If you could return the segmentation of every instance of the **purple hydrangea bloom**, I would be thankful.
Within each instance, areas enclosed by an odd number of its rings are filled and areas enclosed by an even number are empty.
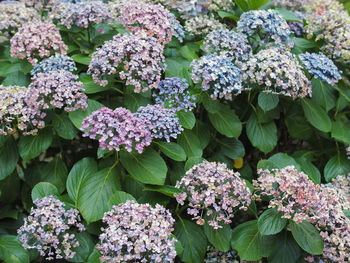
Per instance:
[[[179,119],[173,109],[167,109],[160,105],[147,105],[147,106],[139,108],[135,114],[139,118],[145,121],[151,133],[153,138],[164,139],[169,143],[171,138],[176,139],[179,134],[183,131],[183,127],[180,124]]]
[[[161,81],[157,89],[157,93],[153,94],[155,98],[156,103],[172,109],[176,111],[180,111],[182,110],[187,111],[191,111],[195,107],[195,103],[196,97],[190,93],[188,89],[188,85],[186,79],[181,78],[177,78],[167,78]]]
[[[303,35],[306,31],[305,32],[304,24],[300,22],[288,21],[288,26],[289,24],[290,29],[294,34],[295,36],[299,37]],[[306,18],[306,16],[302,13],[298,11],[295,11],[294,14],[301,20],[307,19]]]
[[[138,118],[130,111],[121,107],[114,110],[104,107],[103,107],[84,119],[80,129],[84,132],[83,136],[91,138],[99,141],[99,146],[103,149],[113,150],[119,151],[122,146],[124,146],[126,150],[130,152],[135,149],[140,153],[142,153],[145,147],[151,145],[152,137],[144,120]]]
[[[316,78],[321,80],[331,85],[335,85],[341,78],[342,80],[341,72],[334,63],[333,61],[326,56],[321,52],[319,53],[308,53],[302,54],[299,56],[303,64],[306,68],[310,74],[311,74]]]
[[[57,55],[45,59],[40,62],[34,66],[31,72],[31,75],[34,76],[38,74],[39,73],[47,73],[53,71],[58,71],[63,70],[71,72],[77,70],[75,63],[71,57],[61,55]]]

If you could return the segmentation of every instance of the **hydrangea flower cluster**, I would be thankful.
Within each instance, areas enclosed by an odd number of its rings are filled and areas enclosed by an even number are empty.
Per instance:
[[[30,23],[22,26],[18,31],[11,39],[11,56],[17,58],[24,59],[26,58],[33,66],[38,62],[38,58],[48,57],[55,54],[60,54],[65,55],[67,50],[67,46],[63,42],[59,32],[55,25],[50,22],[38,22],[34,23]]]
[[[83,83],[77,81],[78,77],[70,72],[68,71],[62,70],[60,71],[54,71],[47,73],[38,73],[32,80],[31,84],[29,85],[30,93],[28,100],[30,104],[43,109],[48,109],[50,106],[56,108],[63,109],[68,112],[71,112],[80,109],[85,110],[87,107],[87,97],[84,93]]]
[[[179,134],[183,131],[183,127],[180,124],[179,119],[173,109],[167,109],[160,105],[148,105],[144,107],[140,107],[135,114],[136,117],[141,119],[147,124],[147,128],[151,133],[153,138],[164,139],[169,143],[172,138],[176,139]]]
[[[343,6],[343,4],[336,0],[311,0],[305,7],[307,12],[306,15],[308,23],[307,30],[309,37],[316,36],[316,40],[325,40],[325,45],[321,48],[326,54],[335,59],[348,62],[350,61],[350,16]]]
[[[206,223],[203,215],[209,218],[207,223],[215,229],[222,228],[221,224],[231,224],[235,209],[246,210],[251,202],[250,191],[245,182],[245,181],[240,178],[240,174],[228,169],[225,163],[203,162],[192,167],[181,180],[175,186],[184,192],[174,195],[177,201],[180,205],[184,205],[186,199],[189,203],[188,214],[192,215],[197,224],[202,225]]]
[[[275,47],[273,47],[262,50],[255,55],[242,66],[242,72],[244,72],[244,78],[247,83],[257,84],[264,87],[264,92],[266,92],[288,96],[295,98],[302,98],[312,94],[311,84],[305,75],[302,67],[292,53],[288,50]]]
[[[150,4],[142,1],[130,0],[132,1],[122,1],[117,7],[118,14],[117,21],[121,23],[128,31],[137,33],[140,32],[146,32],[147,35],[153,37],[157,39],[164,45],[170,42],[172,38],[174,30],[173,24],[177,19],[165,8],[161,5]],[[174,25],[179,26],[179,21]]]
[[[227,252],[222,252],[212,247],[208,247],[207,253],[206,256],[204,263],[242,263],[238,257],[237,253],[236,252],[232,250]]]
[[[89,66],[88,73],[91,74],[95,82],[96,83],[104,86],[108,84],[106,77],[117,73],[118,71],[120,79],[126,79],[126,84],[135,86],[135,92],[144,92],[153,88],[157,88],[161,79],[161,74],[165,67],[164,64],[163,47],[154,37],[148,37],[143,33],[141,34],[127,34],[114,36],[113,40],[105,42],[105,44],[93,54],[92,59]]]
[[[28,7],[31,8],[33,8],[39,12],[42,12],[47,11],[54,7],[58,2],[63,2],[63,0],[18,0],[23,3]]]
[[[59,17],[59,23],[69,28],[70,28],[74,25],[78,27],[84,28],[88,28],[92,24],[99,24],[104,23],[108,24],[113,22],[113,17],[108,7],[103,2],[99,1],[85,1],[83,2],[79,2],[75,4],[68,5],[66,9],[63,11]]]
[[[180,111],[182,110],[187,111],[191,111],[196,105],[195,103],[196,97],[190,93],[188,89],[189,87],[187,83],[186,79],[173,77],[174,78],[166,78],[160,82],[158,89],[157,87],[157,92],[153,94],[156,103],[164,106],[164,107],[173,109],[175,111]]]
[[[310,1],[311,0],[272,0],[272,3],[273,5],[283,7],[289,9],[301,9],[306,3]]]
[[[294,34],[294,35],[298,37],[302,36],[306,32],[305,28],[304,23],[291,21],[288,21],[288,26],[289,24],[290,29]],[[295,11],[294,14],[301,20],[307,19],[306,18],[306,16],[302,13],[298,11]]]
[[[73,59],[67,56],[59,55],[55,55],[57,56],[52,56],[43,60],[34,66],[32,70],[31,71],[31,76],[35,76],[39,73],[47,73],[53,71],[59,71],[64,70],[70,72],[76,71],[78,69],[77,68]]]
[[[229,57],[232,61],[238,65],[242,62],[246,61],[250,58],[252,54],[252,50],[250,45],[244,34],[238,33],[233,31],[225,30],[219,30],[211,33],[207,35],[203,44],[204,51],[208,54],[213,54],[213,53],[227,57]]]
[[[27,102],[29,95],[28,89],[26,87],[10,86],[5,87],[5,86],[0,85],[0,135],[7,135],[16,132],[17,130],[23,133],[23,135],[31,135],[37,133],[39,128],[40,129],[45,127],[45,123],[43,120],[46,114],[37,108],[30,105]]]
[[[79,246],[79,243],[74,234],[68,232],[73,229],[77,229],[84,232],[85,228],[80,222],[80,218],[78,210],[74,209],[65,210],[63,203],[52,196],[48,196],[34,201],[36,208],[32,208],[29,216],[24,221],[24,225],[19,228],[18,231],[19,239],[25,249],[34,249],[38,250],[41,256],[46,256],[46,260],[63,259],[72,259],[76,253],[71,249]]]
[[[310,74],[311,74],[316,78],[321,80],[331,85],[335,85],[340,79],[342,79],[341,73],[336,66],[333,61],[320,52],[319,54],[315,53],[308,53],[307,51],[307,53],[299,55],[299,57],[306,68]]]
[[[204,56],[198,60],[194,60],[191,65],[192,69],[192,80],[196,83],[202,82],[202,90],[208,91],[212,99],[224,98],[230,100],[233,92],[235,95],[240,94],[243,88],[242,85],[242,77],[241,70],[236,66],[232,62],[230,58],[219,56],[214,54],[210,55]]]
[[[112,210],[104,214],[103,220],[108,226],[102,229],[102,233],[100,236],[100,243],[96,247],[102,255],[100,258],[101,262],[113,263],[136,262],[149,263],[147,262],[173,263],[176,256],[175,245],[175,240],[171,236],[173,229],[173,225],[175,221],[172,217],[169,211],[162,206],[157,204],[154,208],[148,204],[139,204],[134,201],[128,201],[123,204],[117,206],[113,206]]]
[[[210,33],[211,32],[218,30],[222,30],[226,29],[226,25],[222,24],[220,21],[216,20],[213,16],[204,14],[206,15],[200,15],[186,20],[185,25],[185,30],[189,33],[195,36],[204,36]]]
[[[11,34],[15,34],[18,28],[25,24],[29,23],[33,21],[40,20],[40,16],[34,9],[28,8],[22,3],[13,1],[7,1],[3,2],[0,2],[0,33],[7,35]]]
[[[290,38],[291,31],[287,23],[283,17],[276,11],[271,9],[269,10],[254,10],[246,12],[241,15],[240,19],[237,24],[237,28],[238,32],[242,33],[250,37],[257,34],[260,38],[262,43],[268,43],[272,41],[279,45],[285,45],[289,47],[293,47],[294,43]]]
[[[103,149],[113,150],[119,151],[123,145],[127,151],[130,152],[134,149],[140,153],[142,153],[145,147],[150,145],[152,140],[151,134],[144,120],[138,118],[128,110],[121,107],[114,110],[104,107],[95,111],[89,116],[84,119],[80,129],[84,132],[83,136],[99,141],[99,146]]]

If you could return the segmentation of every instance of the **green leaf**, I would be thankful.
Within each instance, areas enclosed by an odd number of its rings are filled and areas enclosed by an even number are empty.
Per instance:
[[[99,263],[102,262],[98,259],[101,257],[100,251],[95,248],[91,254],[90,255],[88,259],[87,263]]]
[[[249,5],[251,10],[256,10],[258,9],[269,1],[270,0],[248,0]]]
[[[0,236],[0,259],[2,259],[4,263],[29,263],[29,257],[28,253],[21,245],[16,236],[8,235],[2,235],[4,236]]]
[[[315,103],[319,105],[324,108],[327,112],[334,108],[336,104],[336,99],[335,89],[330,85],[318,79],[313,78],[312,81],[312,96],[311,100]]]
[[[335,138],[336,140],[348,145],[350,145],[350,132],[349,134],[350,124],[347,122],[342,121],[344,120],[337,120],[337,121],[332,123],[332,138]]]
[[[321,255],[323,252],[324,244],[323,240],[318,231],[312,224],[306,221],[304,221],[301,223],[297,224],[292,221],[290,221],[290,226],[292,234],[294,238],[301,248],[307,252],[313,255]]]
[[[13,137],[8,137],[2,136],[0,150],[0,181],[4,179],[12,173],[15,169],[16,168],[19,157],[19,156],[16,143]]]
[[[273,246],[273,250],[271,254],[268,258],[268,262],[271,263],[296,263],[301,254],[301,250],[300,248],[293,238],[290,232],[288,231],[284,231],[284,232],[279,234],[276,239]]]
[[[24,87],[28,86],[29,82],[29,78],[23,73],[18,71],[10,74],[3,80],[2,85],[5,86],[20,86]]]
[[[234,0],[234,1],[240,9],[244,12],[246,12],[250,10],[249,5],[246,0]]]
[[[82,184],[88,177],[92,177],[97,173],[98,167],[97,169],[97,164],[95,160],[91,158],[85,158],[75,163],[68,176],[66,186],[67,186],[67,190],[69,197],[74,201],[76,208],[77,206],[77,202],[78,198],[81,194],[80,192],[82,188]]]
[[[70,262],[87,262],[94,248],[95,243],[94,242],[91,236],[86,232],[83,232],[79,233],[75,233],[75,236],[79,243],[78,247],[73,249],[74,252],[76,252],[75,256],[71,259],[67,260]]]
[[[279,102],[279,97],[278,95],[264,92],[260,92],[258,98],[258,103],[261,109],[266,112],[276,108]]]
[[[258,163],[258,169],[281,169],[287,166],[294,166],[297,170],[301,171],[301,167],[300,166],[293,157],[292,157],[287,154],[283,153],[278,153],[272,156],[265,162],[263,162],[267,160],[263,160]]]
[[[197,136],[190,130],[184,130],[178,137],[178,142],[182,147],[185,151],[188,158],[193,157],[201,157],[203,153],[200,142]]]
[[[83,84],[84,89],[86,94],[93,94],[104,91],[108,90],[111,88],[108,86],[101,86],[95,83],[90,75],[89,75],[85,73],[81,73],[79,77],[79,82],[80,80]]]
[[[324,169],[324,177],[327,182],[331,181],[339,175],[345,175],[349,173],[350,173],[350,160],[338,154],[337,155],[330,159],[327,163]]]
[[[286,10],[287,9],[278,8],[274,9],[279,12],[283,18],[287,21],[297,22],[302,23],[303,21],[297,16],[296,15],[294,12]]]
[[[276,147],[277,143],[277,129],[275,123],[273,122],[262,124],[257,121],[256,115],[253,112],[248,121],[246,129],[247,131],[247,135],[253,146],[257,148],[261,151],[265,153],[265,154],[270,152]]]
[[[116,191],[110,198],[108,201],[109,206],[112,207],[114,205],[118,205],[124,203],[129,200],[136,200],[133,196],[125,192],[121,191]]]
[[[59,157],[55,157],[52,161],[46,164],[42,170],[42,174],[41,181],[49,182],[50,183],[56,186],[59,192],[60,193],[64,192],[66,184],[67,177],[68,175],[68,171],[66,166],[62,159]]]
[[[219,100],[213,100],[208,94],[204,93],[202,96],[202,103],[204,107],[207,111],[211,113],[215,113],[219,112],[222,108],[223,106],[220,102]]]
[[[295,48],[299,48],[303,50],[305,50],[317,47],[317,44],[313,41],[302,38],[294,38]]]
[[[266,249],[268,244],[263,238],[259,231],[258,226],[258,220],[253,220],[241,224],[236,227],[233,231],[231,242],[231,247],[237,251],[239,256],[241,260],[257,261],[266,256],[268,256],[268,250]]]
[[[222,107],[220,111],[215,113],[208,113],[208,116],[210,121],[216,130],[223,135],[224,135],[231,138],[237,138],[240,136],[242,129],[242,124],[241,122],[235,113],[229,109],[225,107]]]
[[[119,171],[115,168],[106,168],[102,170],[97,172],[93,176],[83,177],[83,180],[78,182],[78,184],[74,185],[76,193],[78,191],[77,202],[77,207],[81,213],[84,219],[89,223],[97,221],[102,219],[104,213],[110,209],[108,202],[111,197],[116,191],[120,189],[119,175]]]
[[[148,148],[144,153],[140,154],[131,152],[131,153],[124,151],[120,151],[120,161],[131,176],[140,182],[148,184],[163,185],[165,181],[166,175],[168,170],[165,162],[162,158],[157,152],[150,148]]]
[[[294,138],[301,139],[310,139],[313,134],[314,130],[312,126],[306,120],[302,109],[296,105],[293,106],[286,114],[285,123],[288,129],[289,134]]]
[[[200,227],[194,223],[184,219],[180,219],[175,225],[175,235],[182,245],[184,249],[183,253],[180,256],[181,260],[186,263],[200,263],[204,262],[204,258],[207,248],[207,242],[206,237]]]
[[[245,149],[243,143],[239,140],[237,139],[225,138],[218,141],[218,142],[221,148],[221,152],[225,155],[233,160],[236,159],[244,157],[245,153]]]
[[[44,129],[37,134],[39,135],[33,136],[23,136],[20,138],[18,146],[20,155],[23,159],[27,161],[35,158],[39,156],[39,155],[50,147],[53,139],[53,135],[51,130],[49,129]]]
[[[185,161],[187,157],[186,158],[186,154],[183,148],[178,144],[171,142],[170,143],[164,142],[157,142],[157,144],[162,153],[163,153],[167,156],[173,160],[178,161]]]
[[[55,114],[53,119],[53,123],[52,123],[55,130],[60,137],[64,139],[70,140],[74,139],[77,134],[77,131],[73,124],[66,113],[63,113],[59,115],[57,114]]]
[[[300,158],[295,158],[295,159],[298,163],[300,165],[301,169],[304,173],[308,175],[309,179],[310,179],[316,184],[320,184],[321,182],[321,174],[317,167],[310,161],[303,157],[298,157]]]
[[[235,14],[223,11],[218,11],[218,15],[222,18],[229,18],[235,21],[239,21],[239,16],[238,18]]]
[[[146,186],[144,187],[144,191],[151,191],[158,192],[164,195],[174,198],[174,194],[177,194],[182,192],[181,190],[173,186],[167,185],[163,185],[165,186]]]
[[[223,252],[228,252],[230,249],[230,242],[232,234],[232,230],[229,225],[225,224],[222,228],[218,229],[215,229],[206,223],[204,226],[204,232],[207,237],[209,242],[217,249]]]
[[[80,64],[87,65],[89,65],[91,60],[91,57],[87,55],[80,54],[76,54],[72,56],[72,59],[76,62]]]
[[[310,122],[311,126],[312,125],[319,130],[325,132],[330,132],[331,130],[332,124],[330,118],[325,110],[320,106],[314,103],[312,100],[308,99],[302,99],[302,105],[306,119]]]
[[[88,102],[88,107],[86,111],[81,110],[77,110],[73,112],[70,112],[69,115],[70,120],[71,120],[76,128],[80,129],[83,119],[88,116],[92,114],[91,113],[105,106],[97,101],[89,99]]]
[[[191,129],[195,126],[196,120],[195,116],[194,116],[193,112],[187,111],[189,112],[181,111],[177,112],[177,114],[179,118],[180,123],[183,127],[187,129]]]
[[[260,216],[258,220],[258,226],[259,230],[262,235],[273,235],[278,233],[281,232],[286,225],[288,220],[284,218],[281,218],[283,214],[282,212],[278,212],[277,209],[268,209],[263,212]]]
[[[31,194],[32,198],[33,201],[39,199],[52,195],[54,196],[58,196],[59,194],[57,187],[50,183],[45,182],[41,182],[41,183],[36,184],[33,189]]]
[[[151,101],[150,99],[145,97],[140,94],[126,94],[124,97],[124,102],[126,107],[133,112],[136,112],[138,108],[142,106],[146,106],[151,103]]]
[[[191,46],[187,45],[183,46],[182,46],[179,51],[182,57],[183,57],[189,61],[191,62],[191,61],[199,58],[195,51]]]

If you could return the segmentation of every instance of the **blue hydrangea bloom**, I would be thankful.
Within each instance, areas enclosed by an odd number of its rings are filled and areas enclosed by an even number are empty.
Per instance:
[[[253,10],[242,14],[238,22],[237,27],[238,32],[241,32],[249,37],[254,35],[258,35],[263,43],[268,43],[272,41],[279,45],[286,45],[292,48],[293,42],[290,38],[291,31],[287,22],[277,11],[273,10]]]
[[[63,70],[71,72],[77,70],[75,63],[70,57],[61,55],[55,55],[57,56],[52,56],[43,60],[39,63],[35,65],[31,72],[31,76],[35,76],[39,73],[47,73],[53,71],[58,71]]]
[[[159,85],[157,89],[157,93],[153,94],[156,103],[172,109],[176,111],[182,111],[180,110],[188,111],[192,110],[195,106],[196,97],[190,93],[188,89],[188,85],[186,79],[180,78],[167,78],[162,80]]]
[[[331,85],[333,85],[337,83],[342,77],[341,76],[341,72],[334,63],[333,61],[326,56],[321,52],[319,53],[306,53],[299,56],[303,64],[310,74],[311,74],[316,78],[321,80]]]
[[[242,84],[242,77],[241,70],[236,66],[232,62],[230,58],[222,56],[218,56],[214,54],[203,56],[198,60],[194,60],[191,65],[192,69],[192,78],[195,83],[202,83],[202,90],[208,91],[212,99],[223,98],[228,99],[232,99],[232,93],[236,95],[240,93],[243,89]]]

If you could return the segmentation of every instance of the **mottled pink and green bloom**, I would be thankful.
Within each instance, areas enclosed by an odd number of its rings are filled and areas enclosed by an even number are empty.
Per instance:
[[[103,149],[114,150],[118,151],[124,148],[129,152],[135,149],[137,152],[142,153],[145,147],[150,145],[152,140],[151,134],[144,120],[138,118],[130,111],[121,107],[114,110],[104,107],[103,107],[84,119],[80,129],[84,132],[83,136],[99,141],[99,146]]]
[[[152,262],[157,263],[173,263],[176,256],[175,245],[175,239],[171,236],[173,229],[173,225],[175,221],[168,210],[158,204],[154,207],[148,204],[139,204],[134,201],[128,201],[117,206],[113,206],[112,210],[106,213],[103,218],[103,222],[108,226],[102,229],[102,233],[99,238],[100,242],[96,247],[101,254],[100,261],[110,263],[118,263],[133,262],[148,263]]]
[[[236,210],[246,210],[251,202],[250,191],[245,182],[240,176],[240,174],[227,168],[226,164],[213,162],[203,162],[192,167],[186,174],[175,186],[184,192],[175,195],[177,202],[181,205],[188,203],[187,213],[193,217],[197,224],[201,225],[205,224],[206,220],[209,225],[215,229],[222,228],[222,224],[228,224],[232,223],[232,219]]]

